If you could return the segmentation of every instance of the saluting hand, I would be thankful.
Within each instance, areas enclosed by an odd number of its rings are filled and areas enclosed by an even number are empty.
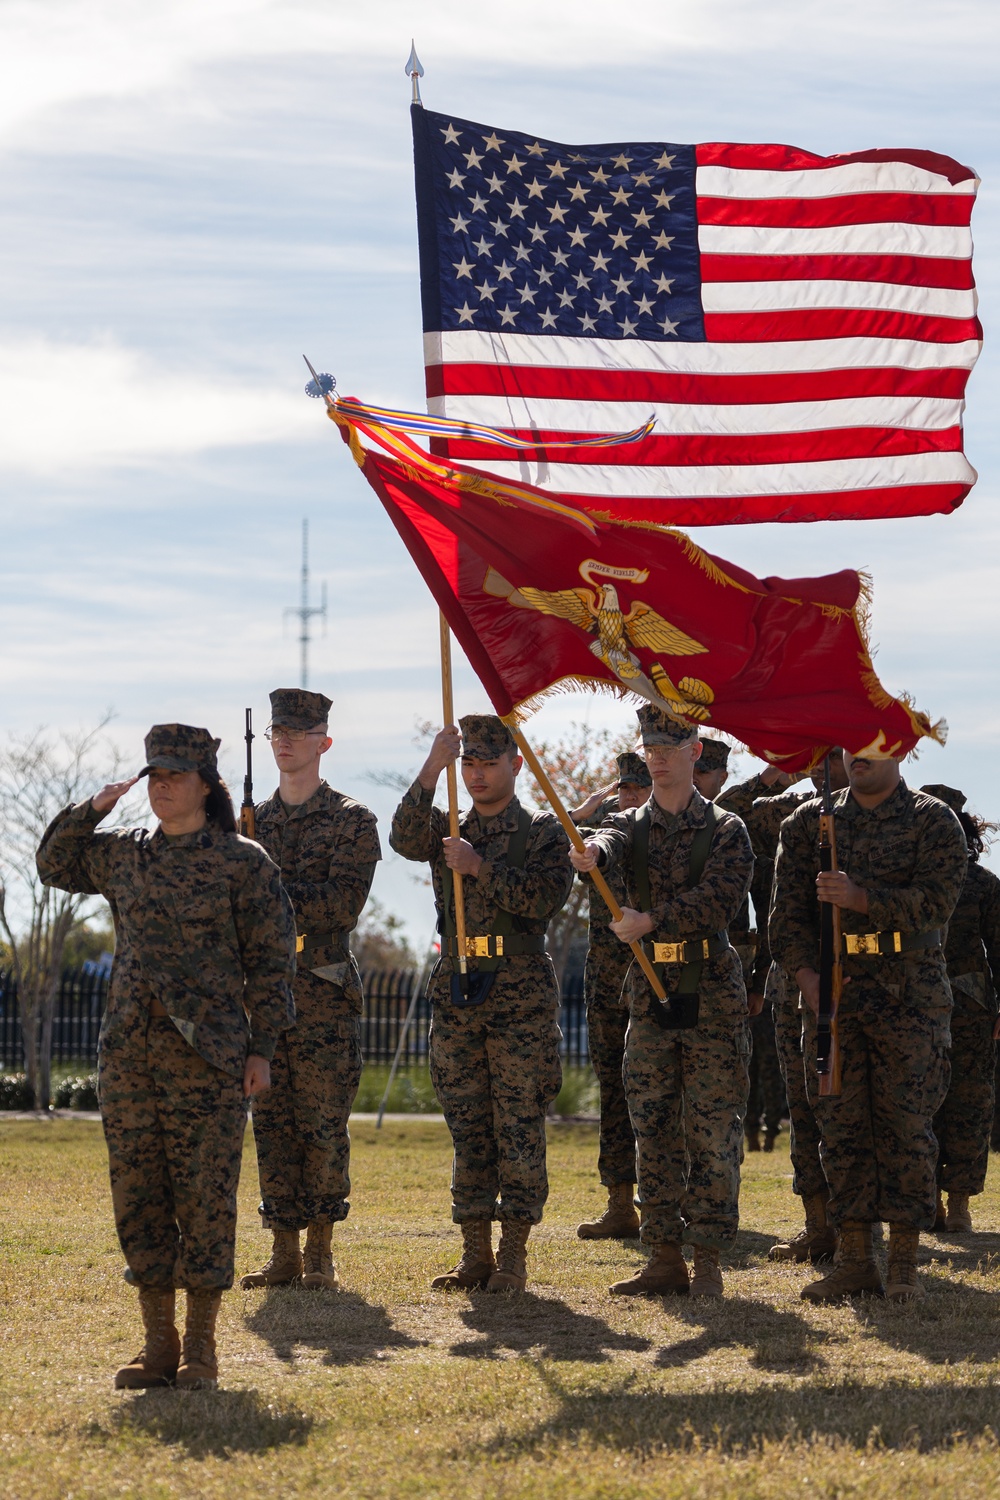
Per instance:
[[[445,837],[442,841],[444,855],[447,866],[456,873],[474,877],[478,876],[483,859],[469,842],[460,838]]]
[[[436,734],[427,758],[418,776],[419,784],[427,790],[433,790],[442,771],[461,755],[461,734],[457,725],[446,725]]]
[[[570,810],[569,816],[574,823],[585,821],[605,802],[617,793],[617,782],[613,782],[591,794],[580,807]]]
[[[627,907],[623,907],[621,920],[610,922],[610,928],[621,941],[629,944],[637,941],[652,931],[653,923],[650,914],[641,912]]]
[[[118,802],[139,780],[138,775],[125,780],[105,785],[100,792],[92,797],[91,802],[94,810],[103,814],[111,810]]]

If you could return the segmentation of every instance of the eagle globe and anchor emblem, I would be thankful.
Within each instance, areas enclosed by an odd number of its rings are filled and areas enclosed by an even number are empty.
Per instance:
[[[587,586],[555,591],[510,585],[493,567],[488,570],[482,589],[488,595],[506,599],[510,605],[563,618],[595,638],[588,647],[627,688],[670,713],[700,722],[709,721],[714,692],[704,680],[685,675],[675,684],[658,661],[651,664],[647,676],[632,646],[669,656],[697,655],[710,649],[679,629],[641,600],[634,600],[626,612],[620,600],[617,583],[643,584],[649,576],[648,570],[607,565],[588,558],[578,568]]]

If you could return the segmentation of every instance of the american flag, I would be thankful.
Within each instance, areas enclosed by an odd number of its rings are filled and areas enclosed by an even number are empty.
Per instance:
[[[683,525],[885,517],[950,511],[960,504],[977,477],[962,452],[964,390],[982,342],[972,273],[970,217],[978,182],[973,171],[929,150],[875,150],[825,158],[782,145],[636,143],[571,146],[412,107],[428,410],[440,416],[497,427],[524,440],[523,455],[481,442],[435,438],[435,453],[546,489],[573,504],[617,518]],[[639,427],[653,412],[656,431],[642,442],[592,453],[558,447],[562,440]]]

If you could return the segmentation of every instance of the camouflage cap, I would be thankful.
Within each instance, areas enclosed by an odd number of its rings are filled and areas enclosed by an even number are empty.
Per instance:
[[[618,779],[618,785],[636,785],[645,788],[652,786],[651,777],[647,766],[643,758],[635,752],[629,751],[616,755],[616,760],[619,774]]]
[[[697,737],[697,730],[684,721],[669,714],[651,704],[644,704],[637,711],[642,742],[644,746],[656,745],[677,746],[690,742]]]
[[[701,741],[702,748],[701,755],[696,764],[696,770],[707,772],[726,770],[732,747],[725,741],[710,737],[702,736]]]
[[[929,784],[921,787],[921,791],[943,802],[957,813],[964,809],[967,800],[966,795],[959,790],[944,784]]]
[[[506,754],[516,751],[516,744],[510,730],[498,716],[489,714],[473,714],[461,718],[459,722],[462,738],[464,756],[485,760],[495,760]]]
[[[217,754],[221,741],[211,736],[207,729],[179,724],[154,725],[144,739],[146,763],[139,773],[140,778],[155,768],[184,772],[189,771],[217,771]]]
[[[272,691],[269,696],[271,708],[271,725],[287,728],[308,730],[327,723],[332,701],[322,694],[299,688],[285,688]]]

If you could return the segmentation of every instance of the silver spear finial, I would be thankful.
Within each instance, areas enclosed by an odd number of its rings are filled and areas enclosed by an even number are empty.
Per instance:
[[[405,72],[412,80],[412,103],[422,104],[419,87],[419,80],[424,74],[424,70],[416,53],[414,41],[411,37],[411,51],[405,67]]]

